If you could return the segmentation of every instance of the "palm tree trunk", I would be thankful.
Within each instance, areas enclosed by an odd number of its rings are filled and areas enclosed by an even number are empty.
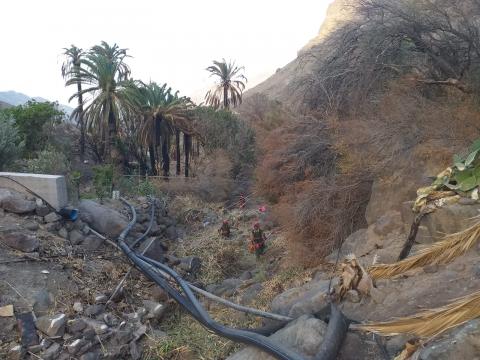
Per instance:
[[[154,176],[158,175],[157,174],[156,167],[155,148],[152,142],[149,145],[149,154],[151,170],[151,174]]]
[[[189,161],[191,145],[191,136],[188,134],[184,134],[184,147],[185,161],[184,165],[185,171],[185,177],[189,177]]]
[[[163,134],[162,139],[162,156],[163,172],[163,176],[168,177],[169,175],[170,166],[169,145],[168,136],[167,134]]]
[[[78,113],[77,111],[78,119],[78,124],[80,127],[80,157],[82,161],[83,162],[85,154],[85,135],[86,127],[84,123],[83,104],[83,96],[81,92],[82,90],[81,82],[79,81],[77,82],[78,102]],[[77,65],[77,72],[79,67]]]
[[[227,86],[224,86],[223,90],[224,94],[223,93],[224,107],[225,109],[229,109],[228,94],[228,90]]]
[[[115,147],[116,143],[116,125],[115,116],[112,108],[110,108],[108,119],[108,150],[107,155],[110,161],[111,159],[112,161],[112,149]]]
[[[175,133],[176,143],[176,174],[178,177],[181,173],[181,163],[180,144],[180,132],[177,128]]]

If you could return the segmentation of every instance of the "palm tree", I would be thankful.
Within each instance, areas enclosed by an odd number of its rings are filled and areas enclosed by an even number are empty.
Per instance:
[[[84,114],[88,130],[97,136],[101,143],[103,152],[110,160],[112,157],[112,149],[115,147],[119,125],[128,102],[124,89],[130,85],[130,70],[128,66],[124,61],[127,56],[126,49],[121,49],[115,44],[112,46],[102,41],[101,45],[95,46],[80,60],[80,67],[75,71],[68,72],[69,79],[66,84],[69,85],[76,83],[80,83],[86,87],[81,91],[73,95],[71,99],[88,94],[90,98]]]
[[[217,109],[221,107],[223,102],[223,109],[228,109],[232,106],[235,107],[242,103],[242,96],[247,78],[240,72],[244,71],[244,67],[237,67],[234,62],[227,63],[224,58],[222,62],[217,61],[213,61],[213,65],[209,66],[206,70],[210,72],[210,76],[215,76],[218,78],[218,82],[215,87],[207,92],[205,99],[207,104]]]
[[[162,157],[163,176],[169,176],[170,168],[170,147],[172,135],[180,132],[187,133],[193,133],[192,126],[188,111],[192,105],[190,99],[178,96],[178,92],[172,94],[172,90],[165,83],[161,86],[154,82],[147,84],[137,81],[127,90],[129,94],[130,103],[132,107],[136,108],[143,118],[143,122],[139,130],[140,143],[144,144],[149,150],[151,168],[153,173],[157,174],[156,168],[157,156],[161,152]]]
[[[82,49],[75,46],[74,44],[69,48],[64,48],[64,54],[66,57],[66,61],[62,64],[61,71],[63,78],[67,80],[73,75],[71,74],[79,75],[81,65],[81,61],[85,54],[85,53]],[[80,127],[80,156],[82,161],[84,160],[85,148],[85,127],[84,118],[82,88],[82,84],[80,80],[76,81],[78,99],[78,103],[77,108],[73,111],[71,115],[71,119],[75,117],[78,119],[77,125]]]

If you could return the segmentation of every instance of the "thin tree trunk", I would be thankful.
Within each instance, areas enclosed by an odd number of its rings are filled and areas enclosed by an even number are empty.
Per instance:
[[[163,172],[163,176],[168,177],[169,175],[170,165],[169,146],[168,135],[166,134],[162,134],[162,158]]]
[[[107,155],[110,161],[113,160],[112,157],[112,148],[113,150],[116,144],[116,122],[114,113],[112,108],[110,107],[109,111],[108,122],[108,151]]]
[[[178,177],[181,173],[181,163],[180,144],[180,132],[177,128],[175,133],[176,143],[176,174]]]
[[[410,232],[399,256],[397,260],[398,261],[400,261],[406,258],[409,254],[414,244],[422,218],[426,215],[422,212],[415,216],[415,217],[413,222],[411,226]]]
[[[149,145],[149,156],[150,160],[151,174],[154,176],[158,175],[157,174],[156,165],[155,148],[152,142]]]
[[[224,86],[223,90],[224,94],[223,93],[224,101],[224,108],[227,109],[229,108],[228,95],[228,90],[227,86]]]
[[[189,177],[189,161],[191,145],[191,136],[188,134],[184,134],[184,147],[185,161],[184,165],[185,171],[185,177]]]
[[[80,157],[82,161],[83,162],[85,155],[85,137],[86,127],[84,122],[83,105],[83,96],[81,93],[82,89],[81,85],[81,81],[77,82],[78,100],[78,123],[80,127]]]

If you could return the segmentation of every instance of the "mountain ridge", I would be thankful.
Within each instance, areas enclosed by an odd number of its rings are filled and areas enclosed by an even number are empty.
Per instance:
[[[31,100],[34,100],[40,102],[50,102],[50,100],[38,96],[32,97],[20,92],[10,90],[8,91],[0,91],[0,101],[8,105],[13,106],[23,105],[24,104]],[[70,116],[74,109],[70,106],[58,103],[60,110],[64,111],[67,116]]]

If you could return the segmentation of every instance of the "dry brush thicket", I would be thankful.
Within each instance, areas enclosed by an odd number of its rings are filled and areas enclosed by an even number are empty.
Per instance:
[[[460,152],[479,135],[478,79],[480,74],[480,2],[472,0],[459,2],[451,0],[360,0],[356,6],[356,16],[333,33],[321,44],[304,54],[299,61],[308,63],[304,78],[296,74],[293,81],[296,86],[291,97],[307,106],[307,115],[289,112],[285,105],[269,100],[263,95],[252,95],[244,102],[243,113],[258,129],[260,150],[257,177],[257,189],[275,204],[274,208],[282,224],[287,230],[292,248],[303,259],[317,260],[327,254],[354,230],[365,225],[365,210],[369,200],[372,182],[379,178],[386,179],[395,175],[395,186],[408,182],[411,169],[434,160],[436,164],[449,164],[452,154]]]

